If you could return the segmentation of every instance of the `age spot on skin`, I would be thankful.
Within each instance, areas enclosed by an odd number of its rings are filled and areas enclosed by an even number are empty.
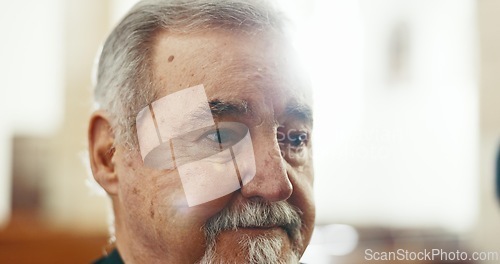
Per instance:
[[[174,60],[174,56],[173,55],[169,56],[168,61],[168,62],[172,62]]]
[[[150,203],[150,216],[151,218],[155,218],[155,215],[154,204],[152,200]]]

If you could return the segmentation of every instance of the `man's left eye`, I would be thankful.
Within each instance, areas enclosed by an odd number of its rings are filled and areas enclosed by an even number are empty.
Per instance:
[[[298,166],[305,163],[307,161],[308,157],[309,138],[310,134],[307,130],[299,130],[291,128],[287,129],[286,127],[282,126],[278,128],[277,135],[277,140],[280,147],[281,155],[283,158],[293,166]]]
[[[302,132],[298,133],[289,135],[289,141],[291,146],[296,148],[304,146],[307,142],[308,134],[305,132]]]

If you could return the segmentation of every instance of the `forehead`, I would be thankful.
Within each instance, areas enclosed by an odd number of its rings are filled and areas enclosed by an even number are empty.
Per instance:
[[[311,97],[309,84],[301,71],[290,45],[286,38],[278,34],[264,33],[229,33],[225,31],[210,31],[205,33],[187,34],[171,34],[162,31],[155,40],[152,62],[155,84],[159,98],[189,87],[203,84],[209,101],[217,101],[221,102],[230,101],[247,104],[249,108],[258,109],[271,107],[274,112],[286,112],[286,109],[296,105],[305,106],[311,106]]]

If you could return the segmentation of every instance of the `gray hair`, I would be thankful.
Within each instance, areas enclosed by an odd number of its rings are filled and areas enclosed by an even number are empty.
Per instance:
[[[144,107],[157,98],[156,90],[154,84],[154,76],[151,65],[151,55],[153,47],[155,34],[162,30],[174,33],[193,33],[205,30],[218,29],[240,32],[273,31],[284,33],[285,29],[285,20],[283,16],[275,7],[264,0],[144,0],[135,5],[111,33],[104,44],[98,65],[95,90],[95,102],[98,108],[109,112],[115,136],[115,144],[126,144],[131,149],[136,149],[137,141],[135,130],[135,115]]]
[[[215,252],[216,250],[216,238],[222,231],[231,230],[237,230],[240,228],[260,226],[280,226],[287,232],[292,244],[292,251],[287,259],[281,260],[282,240],[274,235],[269,234],[253,237],[245,236],[238,241],[239,249],[243,252],[248,252],[245,263],[258,264],[267,264],[298,263],[300,256],[300,249],[303,245],[303,238],[300,232],[302,225],[301,214],[303,213],[297,208],[284,201],[280,201],[272,203],[266,202],[262,200],[251,200],[239,207],[232,204],[226,207],[206,221],[203,227],[207,244],[207,248],[204,255],[198,264],[218,263],[228,263],[228,260],[219,259]]]

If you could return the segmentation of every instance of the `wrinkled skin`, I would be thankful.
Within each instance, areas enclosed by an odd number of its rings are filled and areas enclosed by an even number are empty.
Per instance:
[[[91,164],[95,178],[111,197],[115,213],[116,243],[119,251],[126,263],[194,263],[200,260],[206,249],[205,238],[202,227],[208,219],[227,206],[243,204],[251,200],[261,200],[269,202],[285,201],[301,211],[302,225],[300,231],[302,235],[300,254],[305,250],[313,229],[314,217],[312,152],[311,137],[312,123],[299,113],[287,111],[293,104],[311,108],[311,96],[308,84],[303,78],[293,58],[290,46],[282,36],[268,33],[229,33],[225,31],[211,31],[182,35],[161,32],[155,37],[153,57],[153,68],[156,86],[161,97],[192,86],[203,84],[209,100],[236,102],[246,101],[252,113],[247,115],[229,115],[221,117],[219,121],[233,121],[245,124],[250,130],[257,167],[254,179],[235,192],[204,204],[188,207],[177,170],[162,171],[145,167],[139,152],[129,153],[128,149],[118,144],[113,150],[114,141],[108,115],[103,111],[96,111],[91,119],[89,135]],[[266,228],[245,228],[222,232],[217,238],[216,255],[233,263],[243,263],[246,253],[235,249],[238,242],[243,236],[255,236],[271,234],[283,240],[282,256],[291,254],[292,241],[281,227]],[[307,135],[307,140],[301,143],[300,150],[290,150],[289,145],[295,142],[288,140],[289,133],[297,131]]]

